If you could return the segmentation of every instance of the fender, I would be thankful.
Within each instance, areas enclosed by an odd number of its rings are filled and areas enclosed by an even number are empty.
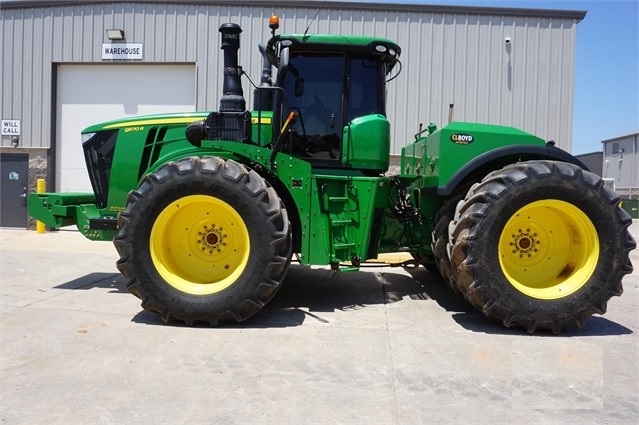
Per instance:
[[[481,169],[486,169],[485,174],[493,170],[515,162],[521,161],[538,159],[555,160],[574,164],[587,171],[590,171],[580,160],[562,149],[556,147],[552,144],[546,142],[546,146],[532,145],[521,145],[498,148],[487,152],[476,157],[461,168],[443,185],[439,185],[436,190],[436,195],[446,196],[451,194],[453,190],[469,176]],[[432,190],[427,194],[434,194]]]

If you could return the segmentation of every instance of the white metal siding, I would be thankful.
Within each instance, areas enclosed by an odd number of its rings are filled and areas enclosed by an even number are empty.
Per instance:
[[[434,122],[441,127],[447,122],[449,102],[455,104],[454,119],[460,121],[473,121],[516,126],[547,139],[554,139],[559,147],[570,150],[572,143],[573,87],[577,19],[480,14],[449,12],[413,12],[408,6],[386,5],[389,10],[367,10],[349,3],[343,8],[328,2],[308,31],[381,36],[397,41],[402,48],[403,73],[388,86],[388,114],[392,124],[393,140],[392,151],[397,154],[403,145],[411,140],[420,123]],[[197,109],[217,109],[221,88],[221,55],[218,28],[222,22],[238,22],[243,29],[239,63],[255,79],[259,78],[262,61],[255,45],[269,39],[268,18],[273,12],[283,18],[279,33],[303,33],[316,12],[317,8],[202,4],[134,3],[96,3],[88,5],[1,9],[0,32],[2,36],[1,94],[0,115],[5,119],[22,119],[23,146],[46,147],[51,146],[52,64],[100,62],[100,45],[106,41],[106,28],[122,28],[128,41],[144,43],[144,62],[192,62],[197,64]],[[252,89],[244,78],[243,83],[247,105],[251,105]],[[512,46],[508,49],[503,40],[511,36]],[[4,137],[1,145],[9,145]]]

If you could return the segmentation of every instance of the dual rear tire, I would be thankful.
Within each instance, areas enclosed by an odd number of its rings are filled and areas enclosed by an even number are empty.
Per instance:
[[[632,219],[619,206],[619,198],[614,192],[606,188],[599,177],[572,164],[550,161],[531,161],[513,164],[491,173],[472,187],[457,205],[454,217],[449,223],[445,252],[441,248],[443,242],[441,234],[434,242],[438,263],[450,264],[449,284],[485,315],[501,322],[506,326],[524,327],[530,334],[539,329],[548,329],[556,333],[573,324],[582,327],[593,313],[604,314],[609,298],[622,293],[622,277],[633,270],[628,254],[636,245],[628,231]]]

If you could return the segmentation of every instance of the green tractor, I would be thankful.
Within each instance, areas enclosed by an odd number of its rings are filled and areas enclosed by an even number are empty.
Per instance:
[[[113,240],[120,257],[116,265],[126,279],[127,290],[142,300],[142,308],[159,313],[164,321],[205,322],[215,326],[227,321],[243,321],[259,311],[275,294],[285,278],[293,253],[302,265],[325,265],[337,272],[357,270],[362,263],[383,253],[405,251],[446,282],[489,318],[533,332],[545,328],[557,333],[574,323],[581,328],[592,313],[604,314],[609,298],[622,293],[622,277],[633,270],[628,253],[636,246],[627,229],[632,219],[619,206],[619,198],[576,158],[535,136],[510,127],[454,122],[440,129],[430,124],[402,149],[399,175],[389,175],[390,124],[386,116],[386,84],[401,71],[400,47],[390,40],[372,37],[333,35],[276,35],[277,21],[272,19],[270,41],[260,47],[264,62],[260,84],[255,86],[253,111],[247,110],[240,81],[243,73],[237,62],[241,27],[225,23],[219,28],[224,59],[223,94],[218,112],[165,114],[122,119],[91,126],[83,131],[83,148],[94,193],[34,193],[29,196],[29,215],[54,228],[75,224],[89,240]]]

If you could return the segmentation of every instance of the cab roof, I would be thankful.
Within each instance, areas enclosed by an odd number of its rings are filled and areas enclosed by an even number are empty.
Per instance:
[[[340,52],[356,54],[381,56],[387,64],[387,70],[389,73],[399,60],[401,49],[396,43],[388,39],[375,37],[365,36],[333,34],[281,34],[275,36],[269,40],[267,48],[267,55],[271,64],[277,66],[275,54],[275,46],[278,44],[283,47],[289,47],[293,52],[297,51],[316,52]]]

